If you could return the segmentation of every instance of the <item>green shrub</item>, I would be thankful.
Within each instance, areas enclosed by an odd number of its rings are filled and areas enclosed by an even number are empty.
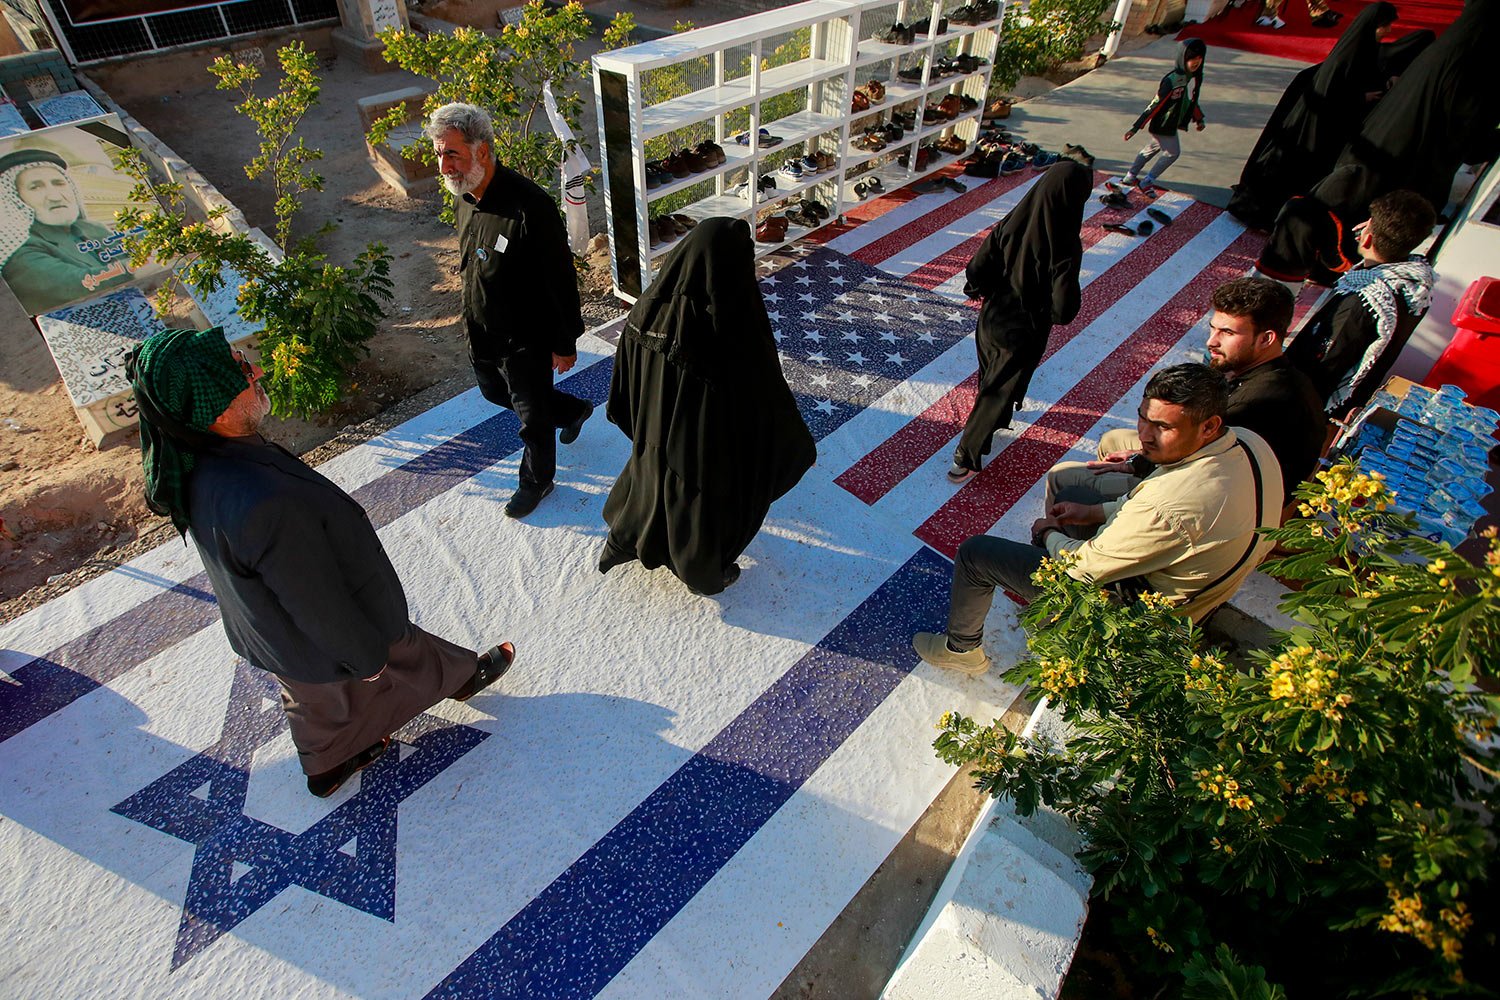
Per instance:
[[[1203,645],[1201,632],[1154,594],[1128,606],[1067,575],[1064,562],[1045,562],[1034,578],[1043,592],[1024,612],[1030,657],[1005,675],[1046,695],[1072,729],[1064,747],[1043,746],[953,713],[943,716],[935,749],[950,764],[977,766],[978,788],[1012,798],[1023,815],[1045,802],[1077,821],[1088,843],[1081,855],[1136,967],[1199,982],[1234,971],[1200,958],[1224,943],[1258,965],[1305,986],[1291,995],[1434,994],[1464,989],[1464,946],[1495,847],[1476,805],[1493,795],[1474,778],[1496,773],[1491,736],[1498,704],[1468,682],[1500,662],[1500,546],[1491,530],[1485,564],[1475,568],[1447,547],[1413,536],[1409,520],[1389,513],[1391,493],[1346,461],[1299,489],[1300,515],[1270,534],[1291,554],[1266,569],[1302,585],[1283,604],[1300,624],[1241,671]]]
[[[1088,40],[1119,28],[1118,22],[1103,19],[1111,0],[1033,0],[1028,6],[1010,5],[1006,9],[992,77],[991,88],[1001,91],[1014,87],[1022,76],[1044,74],[1060,64],[1081,58]]]
[[[298,41],[277,51],[283,74],[275,94],[263,99],[253,91],[261,69],[222,57],[209,66],[221,90],[239,90],[243,101],[236,108],[255,123],[261,142],[256,156],[245,168],[250,179],[265,178],[273,185],[276,240],[285,253],[279,262],[246,233],[221,231],[222,208],[202,220],[188,218],[182,184],[154,180],[140,151],[128,148],[117,157],[118,165],[137,181],[130,199],[144,207],[119,213],[117,224],[122,230],[139,226],[142,232],[126,241],[133,265],[140,266],[148,257],[175,262],[175,279],[206,295],[218,291],[230,270],[246,279],[238,291],[238,309],[243,318],[264,328],[258,347],[266,374],[264,383],[275,414],[307,416],[326,410],[341,399],[352,371],[385,314],[382,302],[391,300],[390,256],[383,244],[371,242],[347,267],[330,264],[311,237],[293,241],[293,222],[303,193],[322,189],[323,179],[309,165],[323,155],[293,136],[302,118],[318,99],[319,81],[314,71],[316,56]],[[175,281],[161,287],[155,306],[166,314],[176,291]]]

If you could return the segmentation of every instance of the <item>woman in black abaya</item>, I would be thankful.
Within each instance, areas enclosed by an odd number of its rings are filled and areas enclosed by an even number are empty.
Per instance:
[[[608,497],[603,513],[610,530],[598,563],[601,573],[638,558],[649,570],[665,565],[695,593],[716,594],[739,578],[737,559],[757,533],[772,502],[794,487],[816,458],[816,448],[782,373],[768,317],[755,274],[754,246],[749,226],[742,220],[714,218],[700,222],[685,238],[630,313],[616,353],[607,415],[632,441],[631,456]]]
[[[1357,255],[1353,251],[1353,227],[1367,219],[1372,200],[1397,189],[1415,190],[1442,211],[1459,164],[1492,160],[1500,150],[1500,87],[1495,86],[1492,61],[1500,47],[1500,0],[1468,0],[1459,16],[1440,38],[1419,54],[1388,93],[1367,116],[1330,171],[1301,198],[1294,198],[1283,208],[1256,268],[1283,281],[1313,280],[1330,285]]]
[[[1380,44],[1398,18],[1396,6],[1379,1],[1365,7],[1350,24],[1323,62],[1300,72],[1288,86],[1252,150],[1228,204],[1228,211],[1248,225],[1268,230],[1284,203],[1326,175],[1371,106],[1384,91],[1388,75]]]
[[[1070,322],[1080,309],[1081,228],[1083,213],[1093,186],[1092,157],[1081,149],[1051,166],[1009,214],[991,232],[967,266],[965,294],[983,299],[976,335],[979,370],[978,393],[955,452],[948,480],[961,484],[978,472],[995,431],[1009,426],[1012,413],[1021,408],[1029,382],[1043,355],[1051,326]]]

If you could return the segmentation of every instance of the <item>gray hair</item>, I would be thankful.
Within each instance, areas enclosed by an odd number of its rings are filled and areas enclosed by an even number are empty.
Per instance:
[[[494,131],[489,113],[481,107],[463,103],[451,103],[435,109],[424,128],[424,134],[429,140],[436,141],[448,130],[455,129],[460,133],[465,143],[472,146],[482,142],[494,150]]]

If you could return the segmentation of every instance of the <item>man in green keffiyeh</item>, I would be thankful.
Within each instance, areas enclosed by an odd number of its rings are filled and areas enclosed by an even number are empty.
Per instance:
[[[255,666],[275,675],[310,792],[324,798],[384,753],[392,733],[445,697],[465,701],[504,674],[515,654],[510,642],[495,646],[481,655],[412,625],[403,588],[364,509],[340,488],[259,433],[271,406],[260,381],[265,372],[228,346],[220,329],[206,331],[166,331],[143,342],[126,364],[139,407],[148,506],[191,534],[213,588],[231,648]]]
[[[169,516],[181,535],[187,532],[187,480],[194,466],[194,449],[178,428],[176,437],[162,425],[175,420],[193,432],[204,434],[242,393],[254,389],[262,399],[265,394],[242,367],[218,328],[206,331],[169,330],[148,339],[135,351],[132,376],[139,407],[155,412],[155,420],[142,413],[140,425],[147,505],[154,513]]]

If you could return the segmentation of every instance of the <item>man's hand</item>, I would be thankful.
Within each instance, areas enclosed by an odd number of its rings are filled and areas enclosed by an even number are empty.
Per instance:
[[[1203,131],[1206,126],[1206,122],[1200,119],[1195,123],[1197,131]]]
[[[559,355],[555,353],[552,355],[553,361],[553,368],[556,373],[563,374],[569,371],[575,365],[577,358],[576,353],[566,356]]]
[[[1128,460],[1120,461],[1103,461],[1095,460],[1086,462],[1086,467],[1092,471],[1094,475],[1102,475],[1116,472],[1134,475],[1134,468]]]
[[[1053,504],[1047,513],[1047,519],[1053,520],[1059,525],[1087,525],[1102,524],[1106,518],[1101,504],[1085,504],[1068,501],[1061,501]]]
[[[1049,517],[1037,518],[1033,523],[1031,531],[1031,538],[1032,544],[1041,547],[1045,547],[1045,536],[1048,531],[1055,530],[1061,530],[1061,526],[1056,519]]]
[[[1125,132],[1123,137],[1126,142],[1130,142],[1137,133],[1137,131],[1134,127]]]

